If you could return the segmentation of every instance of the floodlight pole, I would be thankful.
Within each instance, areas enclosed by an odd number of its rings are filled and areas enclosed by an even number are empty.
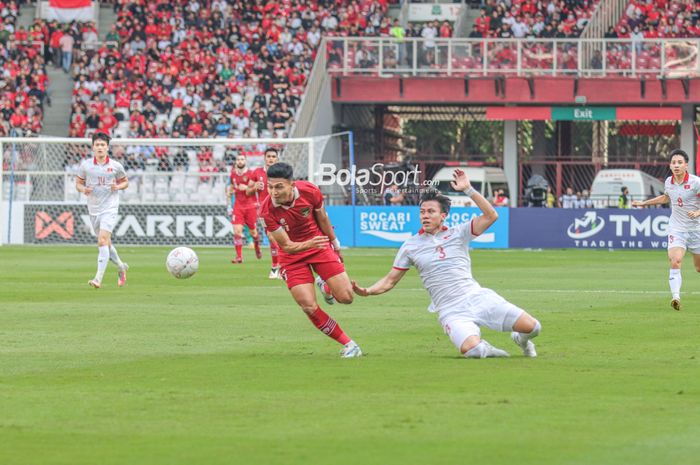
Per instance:
[[[352,223],[353,227],[352,232],[353,241],[352,246],[356,248],[356,239],[355,235],[356,227],[356,216],[355,212],[356,202],[356,180],[354,174],[351,178],[351,194],[352,216]],[[351,129],[348,133],[349,154],[350,168],[351,172],[355,172],[354,168],[355,166],[354,138],[354,134]]]

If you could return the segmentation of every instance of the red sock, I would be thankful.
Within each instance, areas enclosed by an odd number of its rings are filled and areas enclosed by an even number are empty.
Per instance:
[[[241,258],[242,256],[242,248],[243,240],[241,236],[234,236],[234,244],[237,258]]]
[[[254,247],[256,254],[259,254],[260,252],[260,243],[258,237],[254,238]]]
[[[278,258],[279,246],[275,243],[271,243],[270,246],[270,250],[272,261],[272,266],[277,268],[278,264]]]
[[[334,319],[327,314],[318,306],[316,310],[312,315],[307,315],[313,324],[323,333],[344,345],[351,341],[351,340],[344,332]]]

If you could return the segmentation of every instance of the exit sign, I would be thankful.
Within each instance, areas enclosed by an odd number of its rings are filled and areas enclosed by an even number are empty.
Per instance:
[[[609,107],[587,106],[563,107],[530,106],[492,106],[486,108],[486,119],[491,121],[526,120],[597,121],[607,120],[630,121],[680,121],[682,116],[680,107]]]
[[[554,120],[573,121],[616,120],[616,107],[553,107],[551,111],[551,119]]]

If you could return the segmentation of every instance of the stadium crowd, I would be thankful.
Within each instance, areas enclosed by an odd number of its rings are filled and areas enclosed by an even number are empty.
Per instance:
[[[37,134],[41,131],[45,100],[48,84],[48,79],[45,66],[44,41],[48,30],[46,22],[38,21],[28,30],[16,24],[20,13],[17,1],[0,1],[0,67],[2,71],[0,78],[0,89],[3,93],[0,97],[0,136]]]
[[[367,0],[344,2],[342,6],[327,0],[309,0],[298,2],[264,2],[207,0],[190,2],[154,1],[117,2],[118,21],[104,43],[93,49],[86,47],[76,53],[72,69],[75,83],[70,136],[83,136],[93,130],[104,130],[123,137],[281,137],[288,136],[322,34],[355,35],[373,35],[385,19],[386,1]]]
[[[505,2],[494,0],[487,0],[474,24],[470,37],[475,38],[523,38],[527,37],[550,38],[574,38],[578,37],[589,20],[600,0],[537,0]]]
[[[618,45],[607,48],[607,68],[614,69],[627,70],[632,68],[633,56],[636,60],[635,68],[639,73],[647,69],[653,72],[662,68],[662,47],[655,43],[644,43],[643,39],[676,38],[690,38],[700,36],[700,4],[695,2],[686,2],[663,0],[631,0],[618,24],[609,28],[604,37],[610,39],[631,39],[633,45]],[[694,67],[694,51],[681,42],[665,48],[665,67],[683,69]]]
[[[609,30],[605,37],[612,38],[650,39],[663,38],[683,38],[698,37],[700,33],[700,2],[683,2],[676,0],[632,0],[628,5],[622,17],[617,25]]]

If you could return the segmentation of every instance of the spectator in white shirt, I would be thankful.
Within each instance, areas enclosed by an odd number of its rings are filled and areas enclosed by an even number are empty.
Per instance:
[[[562,195],[559,199],[559,201],[561,208],[566,208],[570,209],[572,208],[576,208],[577,204],[577,200],[578,200],[571,187],[566,188],[566,194]]]
[[[316,47],[320,41],[321,37],[320,31],[319,31],[315,25],[313,25],[310,30],[307,34],[307,41],[311,47]]]
[[[336,17],[333,15],[328,15],[322,20],[321,25],[324,30],[328,31],[332,31],[336,29],[338,25],[338,21]]]
[[[583,190],[579,199],[578,202],[577,208],[581,208],[590,209],[594,208],[593,202],[591,198],[590,200],[590,195],[588,190]]]
[[[435,43],[433,39],[437,37],[438,33],[437,28],[430,22],[426,22],[423,27],[421,33],[421,37],[425,40],[423,46],[426,49],[431,49],[435,47]]]
[[[512,33],[515,38],[522,38],[526,36],[529,32],[529,28],[522,20],[522,18],[518,18],[512,26]]]

